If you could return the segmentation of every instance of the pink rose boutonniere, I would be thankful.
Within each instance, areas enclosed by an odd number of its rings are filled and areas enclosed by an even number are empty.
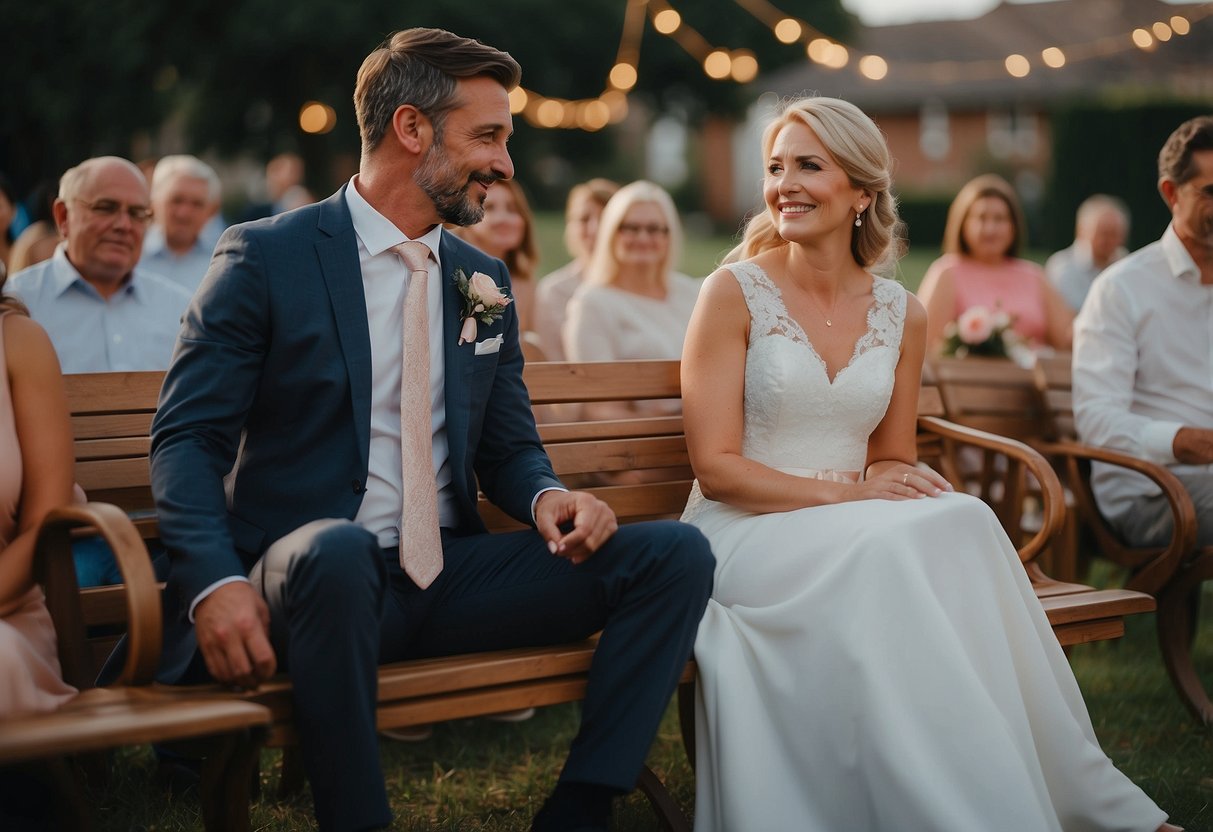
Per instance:
[[[506,308],[513,300],[486,274],[474,271],[470,279],[461,268],[455,268],[454,275],[457,287],[463,299],[462,319],[463,323],[458,343],[462,344],[476,341],[478,321],[488,325],[501,318]]]

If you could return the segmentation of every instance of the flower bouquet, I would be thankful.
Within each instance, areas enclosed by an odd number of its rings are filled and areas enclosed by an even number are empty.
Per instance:
[[[1031,364],[1031,351],[1011,328],[1012,316],[1000,309],[991,310],[983,306],[972,306],[965,310],[956,321],[951,322],[945,327],[942,355],[952,357],[980,356],[1012,359],[1022,365],[1026,359]]]

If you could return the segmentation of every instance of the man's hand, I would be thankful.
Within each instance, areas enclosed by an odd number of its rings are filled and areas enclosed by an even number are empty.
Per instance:
[[[195,609],[195,626],[198,644],[210,673],[219,682],[252,690],[273,675],[276,669],[276,658],[269,640],[269,609],[250,583],[234,582],[221,586],[199,603]]]
[[[1186,464],[1205,464],[1213,462],[1213,430],[1190,427],[1182,427],[1175,436],[1173,442],[1173,454],[1179,462]]]
[[[547,542],[549,550],[557,556],[567,558],[575,564],[579,564],[586,560],[614,534],[618,527],[616,517],[608,505],[587,492],[548,491],[541,495],[535,509],[536,528]],[[572,529],[566,534],[561,531],[560,526],[572,522]]]

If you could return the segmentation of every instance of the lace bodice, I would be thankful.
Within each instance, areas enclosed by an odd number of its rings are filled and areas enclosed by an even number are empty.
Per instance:
[[[895,368],[898,362],[906,305],[905,289],[893,281],[876,277],[873,286],[874,300],[868,312],[868,330],[857,342],[849,362],[831,382],[824,363],[798,323],[788,315],[779,290],[762,269],[750,261],[729,266],[743,292],[751,317],[745,374],[743,455],[775,468],[844,471],[862,471],[866,459],[868,438],[885,414],[892,392]]]

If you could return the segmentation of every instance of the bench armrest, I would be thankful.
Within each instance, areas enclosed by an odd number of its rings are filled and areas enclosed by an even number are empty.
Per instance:
[[[93,687],[96,672],[87,642],[79,589],[71,549],[71,531],[78,528],[91,528],[105,540],[113,551],[124,583],[128,623],[128,650],[123,668],[115,683],[122,685],[145,685],[150,683],[159,664],[162,644],[161,598],[147,549],[131,521],[122,510],[110,504],[96,502],[53,509],[42,521],[35,544],[34,567],[36,579],[43,585],[49,609],[55,624],[64,679],[79,688]]]
[[[1033,475],[1039,484],[1042,507],[1042,524],[1031,538],[1018,548],[1020,559],[1026,564],[1034,560],[1037,556],[1062,529],[1065,516],[1064,493],[1058,476],[1044,456],[1024,443],[984,431],[960,425],[935,416],[919,416],[919,430],[937,435],[947,443],[972,446],[1004,455],[1013,463],[1007,474],[1008,478],[1022,479],[1022,474],[1017,472],[1017,466]]]
[[[1131,582],[1132,588],[1157,596],[1162,587],[1167,584],[1183,562],[1196,550],[1198,526],[1195,508],[1187,489],[1174,473],[1164,466],[1131,455],[1121,451],[1084,444],[1072,439],[1040,444],[1040,450],[1064,464],[1071,487],[1080,503],[1088,511],[1094,513],[1107,525],[1087,483],[1086,473],[1079,467],[1083,463],[1096,462],[1115,466],[1136,472],[1148,478],[1160,489],[1170,508],[1173,520],[1173,534],[1167,545],[1159,549],[1156,555],[1137,568]]]

